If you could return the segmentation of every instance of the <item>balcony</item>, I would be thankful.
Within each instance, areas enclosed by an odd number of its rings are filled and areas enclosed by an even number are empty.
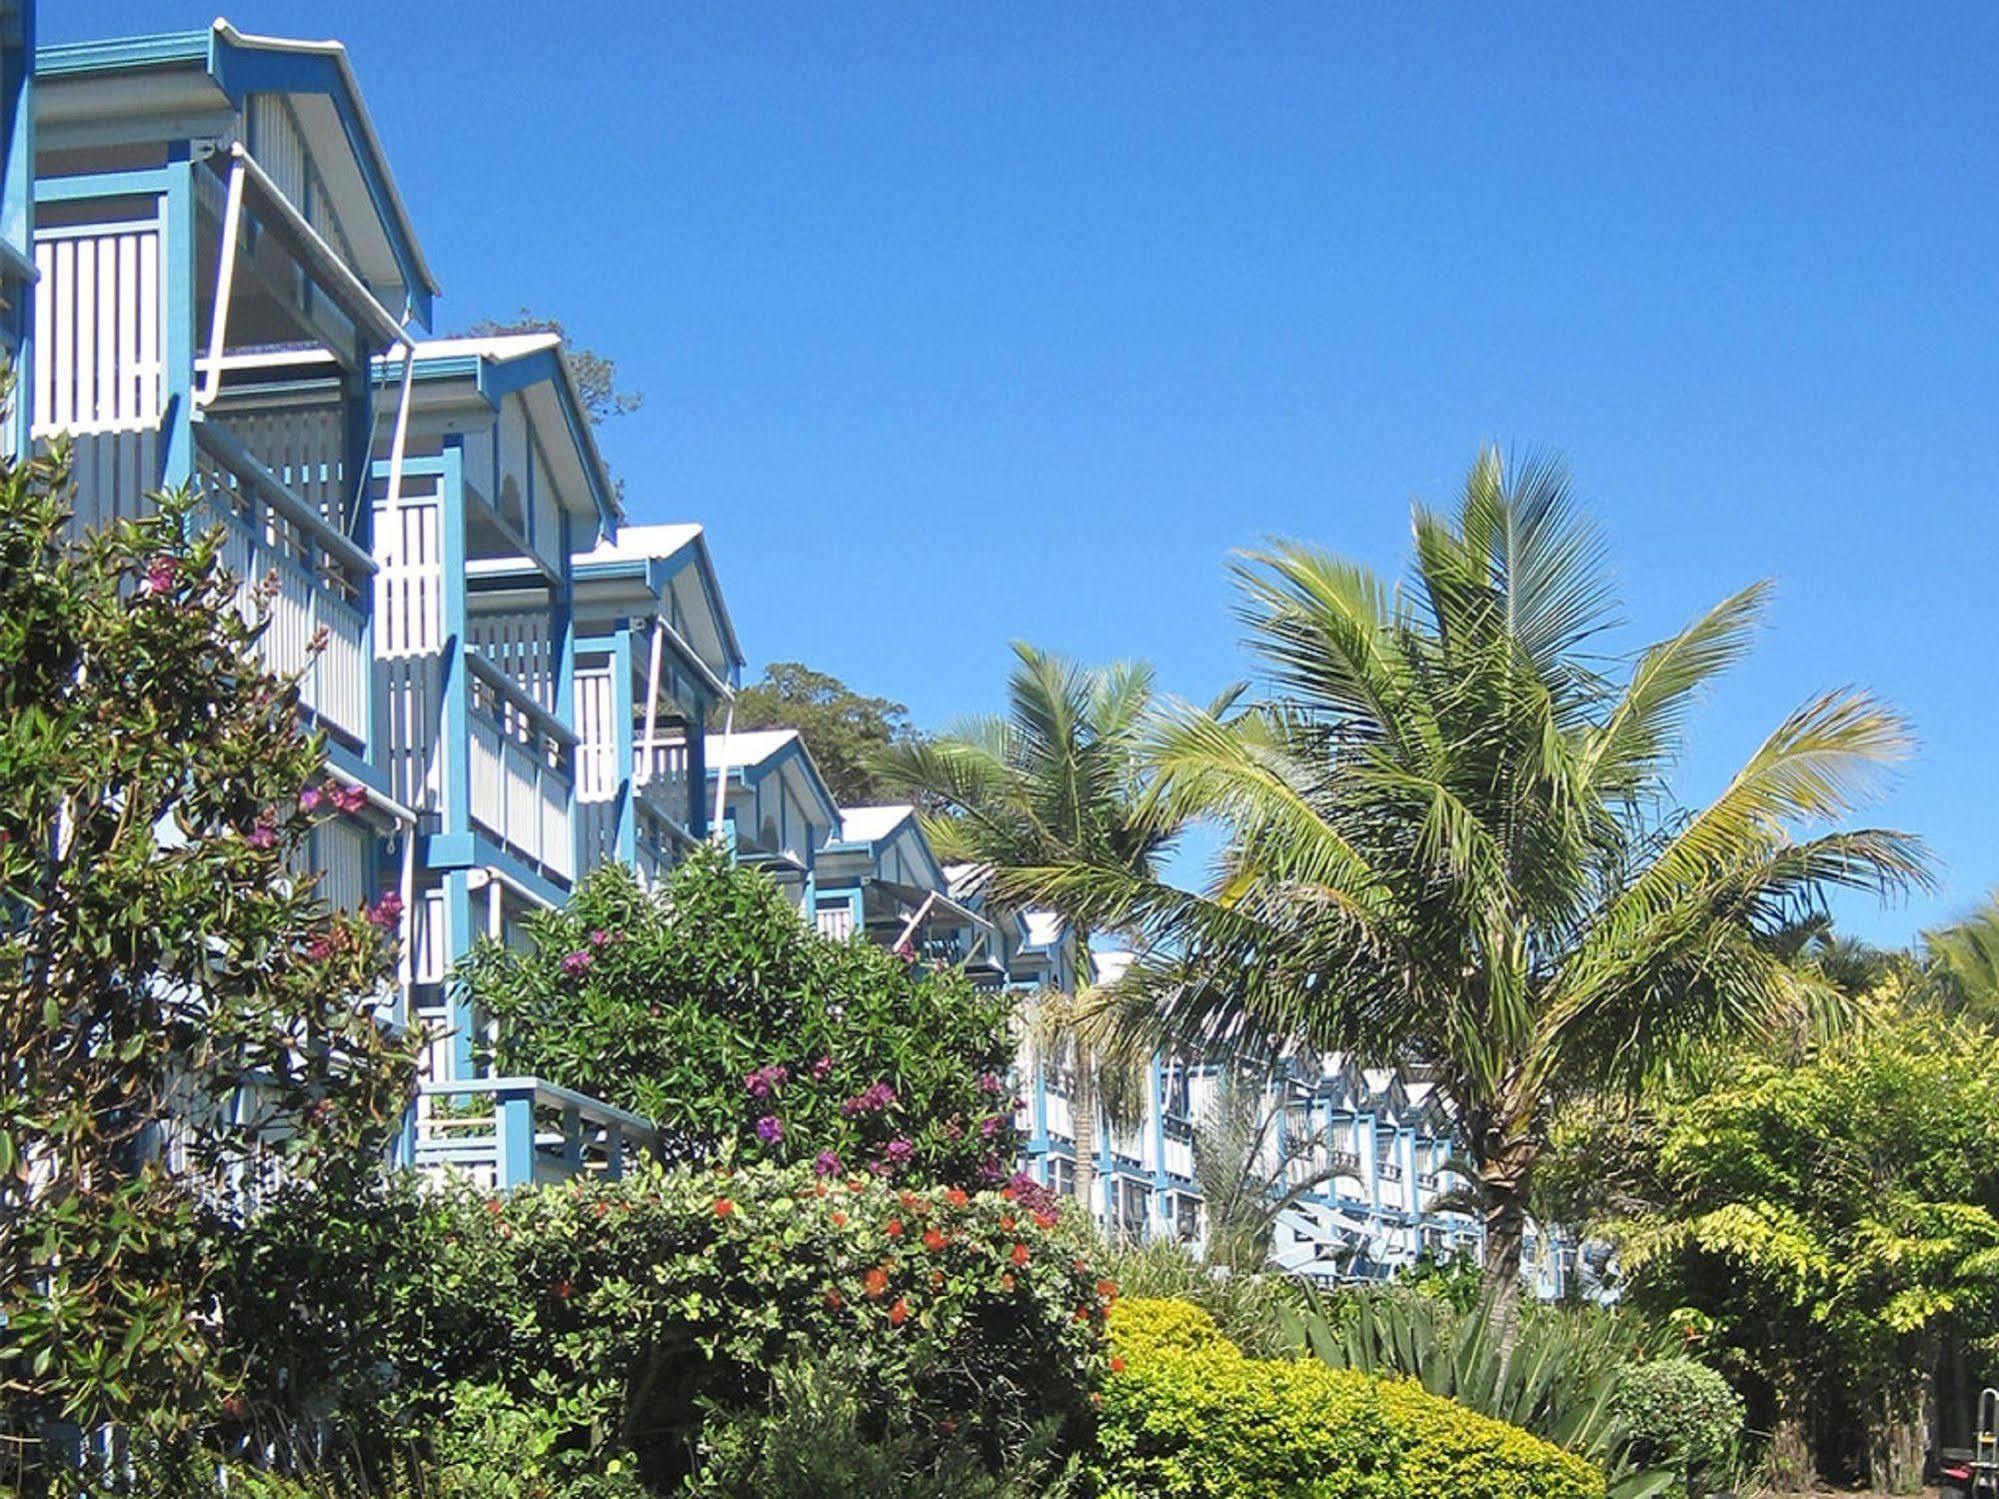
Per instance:
[[[247,584],[270,583],[266,624],[256,646],[265,667],[277,675],[299,676],[301,706],[333,736],[360,750],[368,744],[372,674],[366,614],[361,604],[375,572],[374,560],[329,524],[224,426],[208,420],[195,425],[199,524],[222,527],[221,563]],[[246,611],[258,607],[246,593],[241,602]]]
[[[516,1077],[421,1083],[416,1112],[413,1164],[420,1170],[456,1176],[485,1191],[500,1191],[523,1185],[560,1183],[584,1175],[615,1181],[644,1154],[658,1155],[659,1132],[645,1119],[540,1079]]]
[[[501,669],[474,652],[464,654],[470,697],[470,810],[473,823],[547,876],[566,884],[573,879],[576,841],[572,822],[573,774],[576,736]]]

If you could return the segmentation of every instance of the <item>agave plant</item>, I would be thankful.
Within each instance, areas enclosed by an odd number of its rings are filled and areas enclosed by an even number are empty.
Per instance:
[[[1524,1309],[1509,1350],[1498,1319],[1484,1303],[1463,1314],[1442,1299],[1395,1290],[1307,1291],[1300,1310],[1283,1312],[1287,1330],[1298,1348],[1330,1366],[1378,1375],[1411,1377],[1430,1391],[1486,1415],[1517,1425],[1604,1468],[1611,1499],[1641,1499],[1667,1491],[1680,1476],[1669,1470],[1642,1467],[1632,1459],[1630,1435],[1619,1415],[1616,1401],[1619,1373],[1631,1360],[1664,1351],[1656,1337],[1613,1311],[1582,1315],[1538,1308]]]

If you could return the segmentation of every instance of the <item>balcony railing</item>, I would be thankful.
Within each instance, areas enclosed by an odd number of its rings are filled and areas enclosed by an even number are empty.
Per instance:
[[[476,824],[549,875],[567,883],[574,875],[575,839],[572,821],[574,734],[497,667],[471,652],[465,654],[470,694],[471,816]]]
[[[321,518],[220,424],[209,420],[195,424],[197,478],[202,492],[201,522],[223,526],[222,563],[249,585],[271,579],[275,586],[268,599],[268,622],[257,648],[267,668],[282,675],[300,674],[301,703],[329,731],[359,747],[367,742],[372,678],[366,616],[360,604],[376,567],[372,558]]]
[[[658,1155],[659,1137],[654,1125],[639,1116],[536,1078],[515,1077],[422,1083],[416,1113],[414,1163],[419,1169],[457,1175],[486,1190],[506,1190],[521,1185],[556,1183],[587,1174],[617,1181],[642,1152]]]

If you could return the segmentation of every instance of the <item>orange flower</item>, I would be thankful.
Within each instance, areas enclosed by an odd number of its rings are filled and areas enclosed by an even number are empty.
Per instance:
[[[931,1275],[930,1280],[933,1289],[942,1289],[945,1282],[945,1277],[941,1271],[933,1271]]]
[[[1003,1272],[1000,1281],[1002,1289],[1007,1292],[1013,1292],[1016,1284],[1014,1276],[1009,1272]]]
[[[594,1216],[599,1220],[603,1219],[611,1209],[608,1201],[600,1200],[593,1205]]]
[[[1058,1215],[1053,1212],[1037,1211],[1033,1216],[1037,1227],[1046,1230],[1054,1228],[1058,1221]]]
[[[886,1226],[886,1232],[891,1237],[899,1237],[903,1231],[903,1225],[899,1219],[891,1219]]]
[[[1109,1366],[1111,1374],[1122,1374],[1126,1368],[1126,1362],[1123,1357],[1114,1355],[1109,1362]]]
[[[1012,1264],[1016,1267],[1025,1267],[1030,1261],[1030,1252],[1024,1243],[1015,1243],[1012,1248],[1011,1255]]]
[[[949,1242],[949,1236],[933,1226],[925,1231],[922,1241],[926,1249],[934,1253],[942,1250]]]
[[[1099,1279],[1095,1288],[1098,1296],[1108,1301],[1114,1301],[1119,1293],[1115,1281],[1108,1279]]]
[[[1000,1225],[1003,1231],[1010,1232],[1014,1229],[1016,1222],[1015,1217],[1011,1214],[1003,1214],[1000,1220]]]
[[[719,1218],[726,1218],[735,1212],[736,1206],[729,1198],[720,1198],[715,1201],[713,1208],[714,1214]]]
[[[1015,1199],[1016,1195],[1015,1189],[1010,1185],[1001,1190],[1000,1196],[1005,1200],[1011,1201]]]
[[[865,1293],[869,1299],[878,1299],[885,1294],[888,1282],[888,1274],[885,1268],[878,1266],[867,1271],[864,1277]]]
[[[558,1280],[553,1287],[553,1294],[557,1299],[566,1301],[570,1297],[572,1290],[571,1283],[566,1280]]]
[[[835,1209],[831,1214],[831,1221],[836,1228],[844,1228],[849,1220],[847,1216],[843,1211]]]
[[[836,1287],[828,1287],[824,1294],[825,1305],[830,1309],[838,1310],[844,1306],[844,1298]]]
[[[1074,1320],[1079,1323],[1088,1321],[1091,1315],[1091,1308],[1087,1306],[1079,1306],[1075,1314]]]
[[[892,1326],[900,1326],[910,1315],[906,1300],[899,1298],[889,1310],[889,1320]]]
[[[917,1199],[914,1193],[906,1188],[898,1193],[898,1199],[902,1207],[907,1210],[914,1209],[917,1204]]]
[[[968,1202],[968,1195],[960,1188],[953,1187],[948,1189],[945,1195],[947,1201],[953,1208],[964,1208]]]

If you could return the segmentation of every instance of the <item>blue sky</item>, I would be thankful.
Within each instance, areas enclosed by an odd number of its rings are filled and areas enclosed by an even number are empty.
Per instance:
[[[996,703],[1012,637],[1094,658],[1148,655],[1174,690],[1200,697],[1244,672],[1222,569],[1229,550],[1281,532],[1399,568],[1411,497],[1446,498],[1481,440],[1564,450],[1612,540],[1636,646],[1755,576],[1781,584],[1765,642],[1699,717],[1683,789],[1706,792],[1792,704],[1831,684],[1871,686],[1915,718],[1923,750],[1872,818],[1926,834],[1946,864],[1941,894],[1851,922],[1885,940],[1962,909],[1999,880],[1999,806],[1993,795],[1994,413],[1999,410],[1999,144],[1988,84],[1999,61],[1999,7],[1161,6],[1157,5],[463,5],[242,3],[242,28],[346,40],[443,290],[442,329],[530,304],[615,358],[647,404],[603,433],[636,519],[704,521],[752,659],[799,658],[908,703],[924,725]],[[210,12],[154,0],[45,2],[45,41],[202,25]]]

